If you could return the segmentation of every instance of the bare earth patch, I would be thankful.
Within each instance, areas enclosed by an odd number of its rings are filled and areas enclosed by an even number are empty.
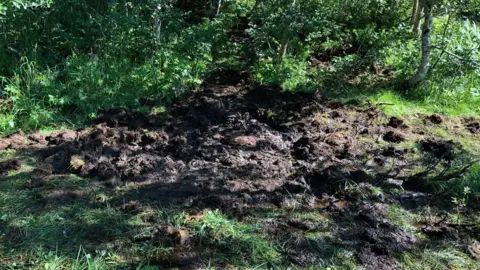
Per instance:
[[[399,144],[414,138],[412,128],[399,118],[389,118],[376,108],[351,107],[332,102],[317,100],[312,95],[283,92],[264,87],[248,88],[239,85],[204,84],[203,90],[190,95],[164,113],[152,117],[120,108],[101,111],[92,128],[76,131],[67,130],[48,136],[16,134],[0,140],[0,148],[30,150],[38,157],[39,165],[23,187],[27,189],[41,188],[47,184],[49,175],[73,174],[95,180],[94,184],[103,185],[115,192],[119,187],[122,195],[112,196],[111,203],[126,215],[137,215],[148,205],[169,205],[184,206],[184,211],[197,212],[206,208],[219,209],[230,217],[245,219],[264,209],[318,211],[330,217],[331,224],[325,226],[317,222],[299,219],[275,219],[268,230],[272,240],[286,239],[284,261],[304,267],[313,265],[324,258],[312,246],[305,234],[327,231],[333,235],[327,242],[331,245],[353,251],[355,261],[369,269],[400,269],[396,254],[413,249],[422,241],[409,234],[389,221],[381,205],[410,201],[409,197],[415,190],[403,190],[403,183],[434,175],[436,170],[420,172],[413,170],[421,165],[427,167],[436,162],[449,162],[455,158],[454,151],[460,147],[452,142],[426,138],[417,141],[423,152]],[[186,230],[158,224],[158,228],[149,237],[137,237],[135,241],[145,239],[172,246],[175,251],[169,255],[159,255],[151,261],[160,265],[195,268],[204,265],[213,256],[210,249],[201,250],[202,243]],[[67,204],[89,198],[84,191],[57,189],[41,199],[48,204],[61,202]],[[22,167],[18,160],[11,160],[0,164],[2,174]],[[432,115],[423,120],[436,125],[445,122],[442,116]],[[477,122],[465,125],[470,132],[478,134]]]

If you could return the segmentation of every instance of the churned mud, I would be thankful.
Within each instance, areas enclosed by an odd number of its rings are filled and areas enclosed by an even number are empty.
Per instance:
[[[301,239],[302,232],[331,231],[335,237],[329,240],[330,244],[354,249],[357,262],[369,269],[398,269],[396,254],[409,250],[421,241],[390,223],[386,217],[386,204],[425,204],[431,196],[425,178],[435,176],[436,171],[427,169],[436,164],[449,164],[462,150],[460,145],[423,134],[418,128],[410,127],[402,118],[388,117],[378,108],[346,105],[321,99],[321,95],[295,94],[265,87],[245,87],[239,74],[224,74],[205,83],[201,89],[189,95],[163,113],[156,115],[148,115],[120,108],[101,111],[91,127],[75,131],[67,130],[48,135],[35,135],[14,134],[0,141],[0,149],[27,149],[37,155],[39,163],[25,188],[37,188],[45,184],[49,175],[70,174],[96,179],[96,183],[113,189],[128,184],[136,185],[135,191],[126,194],[115,203],[124,213],[135,214],[144,204],[161,204],[184,205],[189,209],[221,209],[223,213],[241,219],[261,209],[317,209],[329,215],[334,222],[328,226],[300,220],[277,220],[270,227],[273,235],[286,235],[286,256],[291,262],[300,266],[307,266],[318,256],[308,243]],[[182,248],[181,254],[174,255],[185,259],[161,258],[160,263],[183,266],[197,263],[198,250]],[[68,203],[83,197],[84,193],[79,190],[52,193],[46,198],[47,202],[60,200]],[[164,227],[165,235],[173,235],[172,245],[185,246],[185,232]],[[0,174],[22,167],[21,161],[12,160],[0,164]],[[427,125],[440,125],[446,120],[440,115],[430,115],[421,120]],[[472,133],[479,133],[479,123],[473,119],[465,122],[462,128]],[[374,192],[378,186],[386,192]],[[195,240],[187,244],[195,246]],[[417,171],[422,166],[426,169]]]

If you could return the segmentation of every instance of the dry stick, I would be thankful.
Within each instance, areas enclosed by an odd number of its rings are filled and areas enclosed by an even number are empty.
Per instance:
[[[452,165],[451,166],[451,162],[448,163],[448,164],[437,177],[442,177],[450,170]]]
[[[443,218],[439,221],[435,223],[434,222],[434,226],[438,226],[442,223],[446,221],[448,217],[448,215],[443,215]]]
[[[396,178],[406,166],[401,166],[395,167],[395,160],[397,159],[393,159],[393,162],[391,168],[386,171],[386,172],[378,174],[378,178],[374,185],[377,185],[384,181],[388,178]],[[396,171],[396,173],[392,175],[390,174],[394,171]]]
[[[22,57],[21,53],[16,49],[12,47],[7,45],[6,47],[12,52],[16,54],[20,57]]]

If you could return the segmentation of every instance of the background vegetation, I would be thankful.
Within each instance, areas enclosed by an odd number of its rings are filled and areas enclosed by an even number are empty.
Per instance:
[[[410,23],[411,1],[397,0],[382,1],[334,0],[246,0],[202,1],[180,0],[96,1],[11,0],[0,3],[0,74],[1,78],[0,133],[7,134],[19,129],[26,131],[52,126],[81,124],[93,117],[98,109],[121,106],[142,111],[146,99],[160,106],[168,104],[184,93],[198,86],[210,74],[222,69],[231,69],[248,72],[255,83],[278,85],[289,91],[319,91],[332,98],[388,101],[418,106],[427,110],[455,114],[476,114],[479,109],[479,57],[480,32],[477,25],[479,6],[478,1],[438,1],[434,16],[432,67],[426,80],[415,89],[405,90],[399,82],[414,74],[420,58],[420,40],[417,34],[412,33]]]

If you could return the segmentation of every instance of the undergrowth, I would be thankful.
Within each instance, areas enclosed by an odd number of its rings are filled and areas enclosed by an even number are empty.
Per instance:
[[[369,4],[353,0],[345,2],[340,10],[336,1],[326,1],[321,7],[311,0],[304,0],[290,10],[267,0],[260,7],[252,1],[225,2],[217,14],[204,7],[195,10],[177,3],[153,0],[112,5],[89,0],[82,3],[70,1],[23,1],[19,4],[3,3],[1,16],[4,46],[0,46],[0,95],[0,133],[8,134],[19,129],[30,131],[46,128],[82,125],[94,116],[98,110],[114,107],[125,107],[134,110],[148,110],[145,105],[167,105],[188,91],[197,87],[212,73],[217,73],[224,69],[233,69],[251,74],[252,82],[275,85],[294,91],[311,92],[320,91],[325,97],[343,100],[368,100],[372,103],[390,103],[395,105],[381,107],[389,113],[396,115],[415,112],[433,112],[451,115],[478,115],[480,106],[479,89],[480,80],[478,66],[480,33],[476,22],[458,16],[456,7],[446,6],[435,19],[433,39],[432,68],[427,79],[417,89],[398,89],[399,82],[412,75],[419,60],[419,41],[401,18],[409,12],[409,5],[400,1],[394,6],[385,6],[375,1]],[[283,39],[288,40],[287,55],[279,60],[278,50]],[[356,11],[357,17],[343,17],[339,15]],[[73,10],[78,11],[70,18],[65,15]],[[23,25],[25,29],[19,32],[18,25]]]

